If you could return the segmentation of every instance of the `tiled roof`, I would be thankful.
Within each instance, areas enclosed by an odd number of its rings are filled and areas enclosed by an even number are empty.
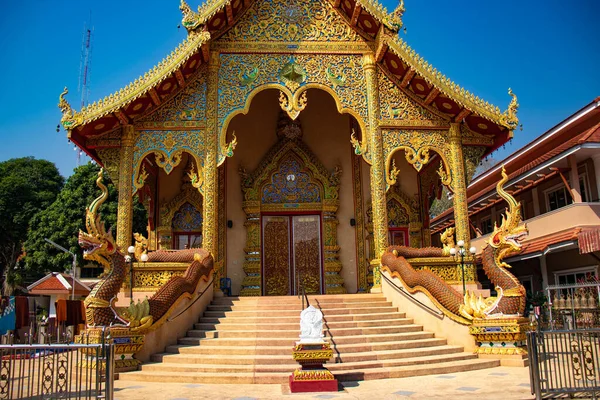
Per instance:
[[[540,237],[530,240],[523,241],[522,246],[522,251],[517,255],[521,256],[531,254],[538,252],[542,252],[552,245],[573,240],[577,240],[577,235],[581,230],[581,228],[570,228],[552,234]]]
[[[600,122],[592,127],[578,134],[538,156],[533,156],[534,149],[526,153],[514,163],[523,163],[523,165],[509,174],[509,181],[531,170],[558,155],[574,147],[579,144],[588,143],[600,143]],[[496,183],[493,183],[475,193],[471,193],[467,190],[468,197],[467,202],[470,204],[484,195],[495,190]],[[443,219],[454,212],[451,208],[432,219],[431,224],[433,225],[438,221]],[[472,211],[468,213],[472,215]],[[509,190],[510,193],[514,192]],[[532,161],[526,162],[528,160]]]
[[[66,294],[71,293],[73,285],[73,279],[70,275],[53,272],[35,283],[28,287],[29,292],[33,294],[55,293],[58,291],[64,291]],[[87,294],[91,291],[76,279],[75,280],[75,294]],[[67,287],[61,280],[59,276],[71,286],[71,288]]]

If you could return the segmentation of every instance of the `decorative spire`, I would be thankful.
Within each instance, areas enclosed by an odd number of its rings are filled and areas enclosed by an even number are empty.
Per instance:
[[[509,88],[508,93],[512,98],[506,111],[505,114],[507,124],[514,130],[518,125],[519,119],[518,121],[517,113],[519,106],[517,99],[517,97],[513,92],[511,88]]]
[[[399,0],[399,3],[395,10],[391,13],[390,17],[391,24],[399,31],[402,27],[403,25],[402,18],[405,11],[404,2],[404,0]]]
[[[68,93],[68,89],[65,85],[63,92],[61,94],[60,93],[58,106],[61,111],[63,115],[61,119],[61,121],[64,125],[66,121],[69,121],[73,119],[73,115],[74,113],[72,108],[68,101],[67,101],[65,97]]]
[[[199,14],[193,11],[190,7],[185,0],[181,0],[180,7],[179,7],[183,15],[182,21],[182,25],[189,31],[193,30],[198,26],[199,22]]]

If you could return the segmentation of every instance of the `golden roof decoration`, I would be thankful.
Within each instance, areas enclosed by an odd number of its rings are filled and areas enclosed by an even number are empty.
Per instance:
[[[390,49],[406,63],[412,69],[430,84],[439,89],[441,93],[447,96],[463,107],[510,130],[514,130],[518,125],[517,111],[518,107],[517,98],[510,88],[508,92],[512,99],[506,111],[501,112],[499,108],[476,96],[455,83],[431,65],[405,42],[400,37],[387,37],[387,42]]]
[[[209,32],[193,32],[166,57],[150,70],[130,84],[116,92],[107,96],[103,99],[84,107],[78,112],[74,112],[64,97],[67,91],[63,91],[60,97],[59,106],[63,114],[61,121],[65,129],[71,130],[77,126],[84,124],[109,114],[130,103],[143,95],[149,90],[164,80],[173,73],[187,61],[195,52],[199,48],[211,38]]]
[[[208,0],[198,7],[198,11],[194,12],[184,0],[181,0],[180,8],[183,14],[182,23],[190,32],[207,23],[209,19],[228,5],[231,4],[232,0]],[[376,0],[357,0],[357,2],[363,9],[390,29],[397,32],[403,25],[402,20],[402,16],[405,10],[404,5],[404,0],[399,0],[399,4],[393,13],[389,13],[386,8]]]
[[[405,10],[403,0],[399,0],[399,4],[392,14],[388,12],[386,7],[376,0],[357,0],[357,4],[360,4],[363,9],[387,27],[395,32],[399,31],[403,25],[402,20],[402,16]]]

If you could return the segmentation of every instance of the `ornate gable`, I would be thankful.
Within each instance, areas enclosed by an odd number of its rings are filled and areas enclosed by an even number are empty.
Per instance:
[[[318,0],[297,1],[291,2],[279,0],[272,1],[255,1],[250,8],[233,27],[222,36],[219,41],[231,42],[235,41],[302,42],[300,41],[355,42],[364,41],[356,32],[338,13],[329,2]]]
[[[185,88],[153,110],[136,121],[136,125],[140,128],[187,126],[195,122],[204,122],[205,118],[206,100],[206,67],[203,65],[193,79],[186,84]]]

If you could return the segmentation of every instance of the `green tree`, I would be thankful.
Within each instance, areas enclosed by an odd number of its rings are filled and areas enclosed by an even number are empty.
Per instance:
[[[434,218],[436,216],[453,207],[453,202],[450,196],[450,192],[447,187],[443,187],[441,195],[439,199],[435,199],[432,204],[429,212],[430,218]],[[488,158],[481,160],[480,164],[470,173],[466,170],[465,170],[468,175],[467,178],[467,184],[471,182],[473,178],[485,172],[498,163],[493,157],[488,157]]]
[[[100,169],[97,165],[89,163],[76,168],[55,201],[46,209],[37,214],[32,220],[25,247],[26,255],[24,259],[24,271],[29,282],[34,281],[50,271],[62,272],[72,266],[72,257],[49,244],[43,239],[47,238],[77,254],[78,266],[84,265],[82,250],[78,244],[78,230],[85,230],[85,208],[101,193],[95,184]],[[111,229],[113,236],[116,232],[118,194],[113,184],[105,180],[109,194],[108,198],[101,208],[101,218],[107,229]],[[134,232],[146,233],[147,218],[146,209],[137,201],[137,196],[134,200]]]
[[[23,157],[0,162],[0,271],[4,283],[10,286],[15,286],[21,283],[19,277],[13,274],[15,265],[22,252],[22,245],[27,236],[27,231],[33,216],[50,205],[56,198],[64,183],[63,178],[54,164],[46,160],[37,160],[33,157]]]

